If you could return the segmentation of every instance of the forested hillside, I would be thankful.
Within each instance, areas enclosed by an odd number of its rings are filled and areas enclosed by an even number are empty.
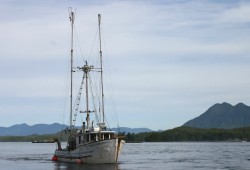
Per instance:
[[[179,141],[177,142],[184,141],[250,141],[250,127],[233,129],[203,129],[188,127],[180,127],[160,132],[138,133],[140,134],[127,134],[126,139],[128,141],[135,141],[154,142],[174,142]]]
[[[201,128],[212,128],[229,129],[245,127],[249,127],[250,125],[250,107],[242,103],[240,103],[234,106],[228,103],[223,102],[225,103],[220,104],[216,104],[211,107],[205,112],[198,117],[195,118],[185,123],[183,126],[187,126]]]

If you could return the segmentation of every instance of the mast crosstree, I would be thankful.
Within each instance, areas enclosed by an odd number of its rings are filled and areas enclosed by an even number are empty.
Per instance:
[[[89,99],[88,88],[89,90],[88,83],[89,73],[93,68],[94,70],[94,66],[89,65],[91,66],[89,66],[87,61],[85,61],[85,65],[82,67],[78,69],[82,70],[84,73],[84,74],[86,85],[86,90],[85,88],[86,92],[86,111],[80,113],[84,113],[86,112],[87,129],[89,129],[90,125],[89,127],[90,123],[90,112],[94,112],[92,111],[90,111],[89,108]]]

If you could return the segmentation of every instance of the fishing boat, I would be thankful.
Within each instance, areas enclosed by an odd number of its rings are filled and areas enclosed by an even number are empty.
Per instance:
[[[70,86],[70,124],[67,130],[69,134],[66,148],[62,148],[61,143],[58,139],[55,139],[57,146],[53,157],[52,158],[53,161],[57,161],[79,163],[90,163],[94,164],[101,163],[117,163],[120,154],[125,141],[116,134],[116,132],[111,130],[107,128],[107,123],[105,122],[104,101],[103,73],[101,31],[101,16],[102,15],[98,14],[98,22],[99,42],[98,44],[99,48],[99,52],[98,57],[100,61],[98,66],[89,65],[88,61],[85,61],[84,65],[80,67],[73,67],[73,46],[74,28],[75,12],[70,11],[71,35],[71,44],[70,57],[71,64],[70,73],[71,77]],[[92,81],[90,78],[92,72],[98,73],[100,81],[100,96],[99,102],[100,108],[91,110],[89,99],[89,93],[91,93],[91,88],[90,88]],[[77,103],[73,105],[73,82],[72,84],[74,69],[82,72],[83,74],[79,92],[76,98]],[[74,125],[75,120],[72,116],[76,116],[76,112],[86,114],[86,122],[82,120],[82,125],[78,128]],[[94,121],[90,122],[90,116],[92,112],[97,112],[98,109],[100,117],[98,122],[94,125]],[[84,100],[85,110],[81,111],[80,112],[78,108],[81,100],[81,94],[84,94]]]

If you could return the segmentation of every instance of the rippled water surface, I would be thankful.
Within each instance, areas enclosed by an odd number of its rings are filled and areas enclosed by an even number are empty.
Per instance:
[[[102,170],[141,170],[148,169],[161,170],[172,169],[176,170],[189,169],[198,169],[207,170],[216,169],[221,170],[225,169],[230,170],[250,170],[250,142],[241,142],[199,143],[147,143],[127,143],[124,148],[118,164],[114,165],[105,164],[103,165],[84,165],[52,162],[51,159],[55,148],[55,144],[36,144],[19,142],[21,143],[10,142],[10,143],[0,142],[0,169],[7,170],[13,169],[24,170],[28,169],[37,170],[54,169],[52,170],[71,169]]]

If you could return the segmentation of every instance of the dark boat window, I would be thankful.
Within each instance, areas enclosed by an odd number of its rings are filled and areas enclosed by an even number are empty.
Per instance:
[[[95,137],[96,135],[95,134],[91,134],[91,141],[95,141]]]
[[[109,134],[104,134],[104,139],[109,139]]]
[[[89,142],[89,135],[86,135],[86,141]]]

